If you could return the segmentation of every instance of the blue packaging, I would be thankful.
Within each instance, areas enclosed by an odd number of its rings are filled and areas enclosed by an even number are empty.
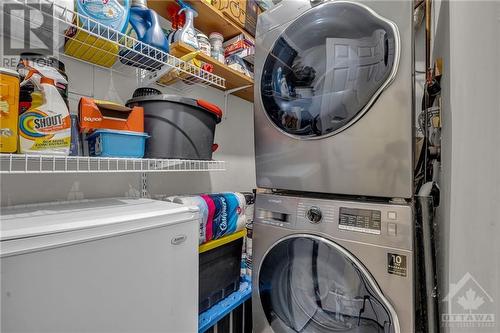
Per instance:
[[[145,146],[145,142],[149,135],[143,133],[127,131],[105,130],[97,130],[87,137],[90,156],[136,158],[141,158],[144,156]]]
[[[124,32],[127,26],[129,18],[129,0],[76,0],[77,13],[82,14],[79,24],[85,28],[93,31],[97,25],[93,22],[86,19],[87,17],[93,20],[120,32]],[[101,34],[106,37],[106,31],[102,31]]]
[[[213,219],[212,230],[213,235],[212,239],[217,239],[235,232],[237,228],[238,216],[238,211],[239,203],[237,198],[234,194],[228,193],[223,194],[210,194],[209,196],[213,201],[215,206],[215,210]]]

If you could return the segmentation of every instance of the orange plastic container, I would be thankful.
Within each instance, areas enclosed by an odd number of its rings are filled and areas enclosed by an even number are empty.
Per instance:
[[[144,132],[144,112],[143,108],[138,106],[130,108],[113,102],[93,99],[92,98],[82,97],[79,104],[79,113],[80,129],[82,133],[87,133],[99,129],[120,130],[138,132]]]
[[[20,87],[19,76],[16,71],[4,68],[0,68],[0,152],[5,153],[13,153],[17,151],[18,141],[18,108]]]

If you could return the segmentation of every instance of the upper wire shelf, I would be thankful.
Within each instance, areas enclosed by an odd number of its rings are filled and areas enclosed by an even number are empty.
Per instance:
[[[0,154],[0,174],[44,174],[79,173],[148,173],[181,172],[220,171],[225,171],[225,161],[203,160],[163,159],[116,158],[100,157],[72,156],[42,155],[9,154]]]
[[[205,86],[214,86],[225,89],[225,79],[182,60],[170,54],[151,46],[88,17],[60,5],[51,0],[15,0],[13,2],[38,11],[44,16],[56,23],[49,27],[45,24],[41,24],[39,29],[45,30],[46,33],[53,33],[55,39],[64,41],[64,55],[75,59],[117,72],[129,75],[131,71],[137,76],[142,85],[149,85],[155,83],[163,76],[176,77],[181,81],[189,85],[195,84]],[[3,15],[11,15],[11,20],[34,21],[31,16],[20,17],[15,15],[16,11],[11,11]]]

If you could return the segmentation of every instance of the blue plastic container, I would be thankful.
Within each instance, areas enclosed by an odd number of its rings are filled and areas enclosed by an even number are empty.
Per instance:
[[[87,139],[89,147],[89,156],[95,156],[106,157],[141,158],[144,156],[145,146],[145,142],[149,135],[142,133],[127,131],[105,130],[97,130],[88,137]]]

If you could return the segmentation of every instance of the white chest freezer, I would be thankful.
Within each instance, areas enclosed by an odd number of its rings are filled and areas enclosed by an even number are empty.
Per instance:
[[[198,255],[199,217],[198,208],[166,202],[143,199],[102,199],[64,203],[20,206],[3,209],[1,216],[1,332],[153,332],[192,333],[197,331],[198,313]]]

